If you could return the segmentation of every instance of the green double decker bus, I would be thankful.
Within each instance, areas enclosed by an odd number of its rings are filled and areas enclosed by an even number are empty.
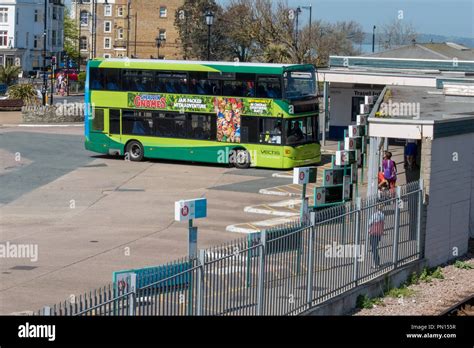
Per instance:
[[[292,65],[245,63],[177,61],[127,59],[96,59],[88,62],[85,97],[86,106],[85,129],[86,149],[99,153],[125,156],[134,162],[149,158],[228,164],[232,164],[239,168],[258,167],[286,169],[319,163],[322,159],[318,137],[318,104],[316,71],[313,65]]]

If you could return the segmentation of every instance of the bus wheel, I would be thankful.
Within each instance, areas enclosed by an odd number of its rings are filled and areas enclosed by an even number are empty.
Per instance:
[[[247,169],[250,167],[251,161],[250,155],[248,151],[244,150],[237,150],[235,158],[234,165],[236,168],[243,169]]]
[[[126,156],[128,153],[128,156],[129,160],[135,162],[139,162],[143,160],[144,156],[144,149],[141,143],[137,141],[132,141],[127,144],[126,151]]]

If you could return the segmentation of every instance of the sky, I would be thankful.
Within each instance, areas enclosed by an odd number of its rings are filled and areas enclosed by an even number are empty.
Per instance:
[[[287,0],[292,7],[313,5],[313,19],[320,19],[330,22],[354,20],[361,24],[365,32],[372,32],[373,25],[380,27],[384,24],[398,18],[400,11],[403,11],[403,19],[412,24],[418,33],[451,36],[457,36],[474,38],[474,0]],[[216,0],[224,6],[232,0]],[[302,21],[308,20],[308,11],[304,11]]]
[[[365,32],[371,32],[374,25],[379,26],[398,18],[399,11],[403,11],[403,19],[414,25],[418,33],[451,36],[474,37],[474,0],[288,0],[288,4],[292,7],[313,5],[313,18],[320,19],[330,22],[354,20],[361,24]],[[222,4],[227,4],[231,0],[217,0]],[[303,17],[303,21],[309,19]]]

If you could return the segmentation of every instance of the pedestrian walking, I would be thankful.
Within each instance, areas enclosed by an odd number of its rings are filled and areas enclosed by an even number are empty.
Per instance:
[[[384,233],[384,223],[385,217],[383,211],[383,203],[381,203],[376,206],[376,210],[369,220],[368,227],[368,233],[371,250],[373,261],[372,268],[376,268],[380,267],[380,258],[378,250],[378,247]]]

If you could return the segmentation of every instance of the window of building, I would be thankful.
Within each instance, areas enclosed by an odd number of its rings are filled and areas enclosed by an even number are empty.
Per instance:
[[[104,5],[104,16],[108,16],[106,17],[112,16],[112,5]]]
[[[35,10],[34,13],[34,22],[38,22],[39,18],[39,14],[38,10]]]
[[[84,36],[80,38],[80,50],[82,51],[86,51],[88,48],[88,42],[87,37]]]
[[[29,32],[27,32],[26,35],[26,41],[25,39],[26,43],[26,48],[29,48]]]
[[[165,7],[160,7],[160,18],[166,18],[167,16],[167,8]]]
[[[110,37],[105,37],[104,40],[104,49],[110,49],[112,48],[111,39]]]
[[[82,26],[87,26],[89,23],[89,15],[88,11],[82,10],[80,14],[80,21]]]
[[[216,116],[214,115],[190,114],[188,121],[188,138],[192,139],[201,140],[210,140],[215,141],[217,133],[217,125]]]
[[[56,30],[52,30],[52,45],[55,46],[57,45],[57,32]]]
[[[123,17],[124,15],[124,8],[123,6],[119,6],[117,9],[117,16],[119,17]]]
[[[52,11],[52,16],[53,20],[57,20],[58,18],[58,8],[55,6],[53,6]]]
[[[112,134],[119,135],[120,133],[120,110],[114,109],[110,109],[109,112],[109,133]]]
[[[117,39],[122,40],[124,39],[124,29],[122,28],[118,28],[117,31]]]
[[[111,33],[112,29],[112,22],[110,21],[105,21],[104,24],[104,32],[107,33]]]
[[[104,130],[104,110],[102,109],[93,109],[93,115],[92,130],[97,131],[103,132]]]
[[[2,30],[0,30],[0,46],[5,47],[8,45],[8,31]]]
[[[34,39],[33,46],[35,49],[39,48],[39,45],[40,39],[38,35],[34,35]]]
[[[159,36],[161,40],[166,41],[166,30],[164,29],[160,29],[159,32]]]
[[[8,8],[0,8],[0,23],[8,23]]]

